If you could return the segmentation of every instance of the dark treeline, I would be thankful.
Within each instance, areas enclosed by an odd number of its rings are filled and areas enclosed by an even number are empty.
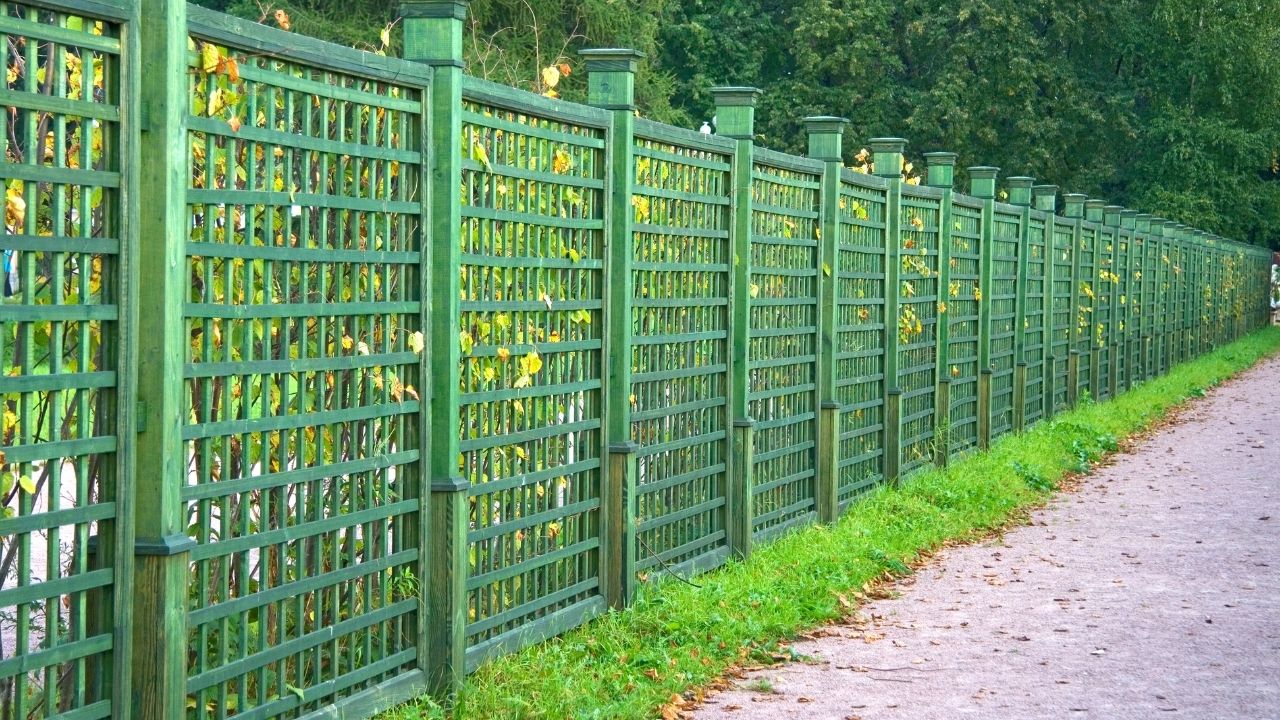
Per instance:
[[[577,70],[577,49],[618,45],[644,50],[650,58],[637,82],[642,115],[694,129],[713,116],[708,88],[720,84],[755,85],[765,90],[757,120],[762,145],[792,152],[803,152],[802,116],[834,113],[851,119],[847,152],[852,156],[869,136],[899,135],[910,139],[910,154],[943,149],[961,153],[961,164],[994,164],[1005,174],[1031,174],[1040,180],[1252,242],[1280,246],[1280,0],[946,0],[473,0],[468,48],[470,73],[539,91],[539,68],[564,60]],[[381,28],[396,20],[395,0],[298,0],[268,7],[257,0],[201,0],[216,8],[257,19],[280,7],[290,13],[295,30],[350,45],[376,46]],[[556,87],[567,97],[580,100],[585,92],[585,73],[573,73]]]

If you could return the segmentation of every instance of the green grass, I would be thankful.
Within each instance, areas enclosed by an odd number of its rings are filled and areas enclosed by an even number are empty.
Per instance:
[[[758,549],[746,563],[736,562],[695,579],[701,588],[671,581],[645,587],[630,610],[612,613],[566,635],[482,665],[460,692],[452,716],[456,718],[652,718],[673,695],[702,689],[734,665],[775,661],[778,643],[848,613],[866,583],[909,570],[906,566],[948,541],[974,539],[1016,521],[1049,496],[1066,473],[1086,470],[1121,439],[1152,425],[1176,405],[1239,372],[1280,347],[1280,328],[1268,328],[1143,384],[1107,403],[1089,403],[1034,426],[1021,436],[1004,436],[987,452],[968,455],[944,470],[929,469],[909,477],[899,489],[881,488],[868,494],[834,525],[805,528]],[[426,699],[385,713],[382,720],[411,720],[446,717],[442,709]]]

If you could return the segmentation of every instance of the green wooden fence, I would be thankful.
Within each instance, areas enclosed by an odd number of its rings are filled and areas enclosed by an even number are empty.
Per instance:
[[[638,583],[711,569],[792,527],[833,520],[866,489],[990,443],[1089,398],[1106,398],[1265,324],[1269,257],[1264,251],[1079,195],[1057,196],[1057,188],[971,166],[969,193],[955,191],[955,155],[928,152],[925,184],[902,180],[903,139],[871,139],[873,174],[842,166],[843,119],[807,117],[807,158],[754,145],[755,88],[716,88],[718,135],[707,135],[636,118],[633,93],[637,52],[588,50],[589,105],[572,104],[466,77],[460,66],[465,1],[409,0],[403,6],[406,60],[356,52],[168,0],[35,0],[3,3],[6,79],[0,128],[7,219],[0,243],[20,282],[0,305],[0,498],[0,718],[360,718],[426,691],[445,693],[484,659],[560,633],[630,601]]]

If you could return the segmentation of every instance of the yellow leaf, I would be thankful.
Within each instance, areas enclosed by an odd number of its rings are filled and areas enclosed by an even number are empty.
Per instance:
[[[759,292],[759,287],[756,283],[751,283],[749,289],[750,297],[754,298],[758,296]]]
[[[521,363],[522,370],[529,375],[535,375],[540,371],[543,365],[543,361],[537,351],[531,351],[522,358]]]
[[[274,13],[274,18],[279,28],[287,31],[291,29],[291,20],[287,12],[281,9],[277,9]]]
[[[22,191],[16,182],[6,190],[5,224],[14,232],[22,232],[25,221],[26,203],[22,195]]]
[[[647,197],[639,195],[632,195],[632,204],[636,211],[636,220],[639,222],[647,222],[650,215],[650,203]]]
[[[36,490],[36,484],[30,476],[24,475],[19,478],[18,483],[24,491],[30,494],[35,494]]]
[[[233,133],[238,132],[242,125],[240,120],[238,116],[233,115],[232,117],[228,119],[227,123]]]
[[[344,334],[341,339],[341,343],[344,350],[350,350],[354,346],[354,342],[353,338],[348,335]]]
[[[554,88],[557,86],[561,76],[561,72],[557,66],[553,65],[545,67],[541,71],[541,78],[544,85],[548,88]]]
[[[390,46],[391,42],[390,25],[382,29],[380,33],[380,39],[381,43],[384,48]]]
[[[492,167],[489,160],[485,147],[477,140],[472,140],[472,159],[479,161],[486,171],[492,171]]]
[[[212,74],[216,72],[220,64],[221,56],[217,47],[211,43],[202,43],[201,50],[201,66],[204,72],[208,74]]]
[[[532,378],[528,375],[520,375],[512,386],[516,389],[520,389],[528,387],[532,384]]]
[[[421,354],[425,346],[424,334],[420,331],[415,331],[409,335],[408,342],[409,348],[416,354]]]
[[[496,372],[494,367],[490,366],[484,368],[483,373],[484,380],[487,382],[493,382],[496,377]]]
[[[523,447],[519,446],[515,446],[513,449],[515,454],[519,459],[523,460],[527,459],[527,454]]]
[[[498,347],[496,354],[499,361],[505,362],[509,360],[511,355],[511,351],[505,347]]]
[[[559,174],[565,173],[572,169],[573,165],[572,158],[568,152],[562,149],[558,148],[553,153],[552,169],[554,173]]]
[[[474,347],[474,339],[470,333],[466,331],[461,331],[459,334],[460,346],[463,354],[470,354]]]

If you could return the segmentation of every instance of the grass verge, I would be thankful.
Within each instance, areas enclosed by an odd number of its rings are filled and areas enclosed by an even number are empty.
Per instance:
[[[1151,426],[1177,405],[1245,369],[1280,347],[1280,328],[1267,328],[1138,386],[1108,403],[1089,403],[1034,426],[1021,435],[1001,437],[988,452],[968,455],[944,470],[930,469],[911,476],[898,489],[880,488],[868,494],[832,526],[815,526],[796,531],[758,549],[747,562],[737,562],[695,579],[700,588],[670,581],[643,588],[630,610],[612,613],[568,634],[483,665],[461,690],[451,714],[453,718],[575,718],[646,719],[661,715],[670,718],[682,695],[699,692],[737,665],[776,661],[779,644],[806,630],[846,615],[867,585],[887,575],[910,571],[905,567],[949,541],[972,539],[1009,524],[1045,500],[1068,473],[1083,472],[1122,440]],[[382,720],[444,719],[447,713],[427,699],[384,713]]]

